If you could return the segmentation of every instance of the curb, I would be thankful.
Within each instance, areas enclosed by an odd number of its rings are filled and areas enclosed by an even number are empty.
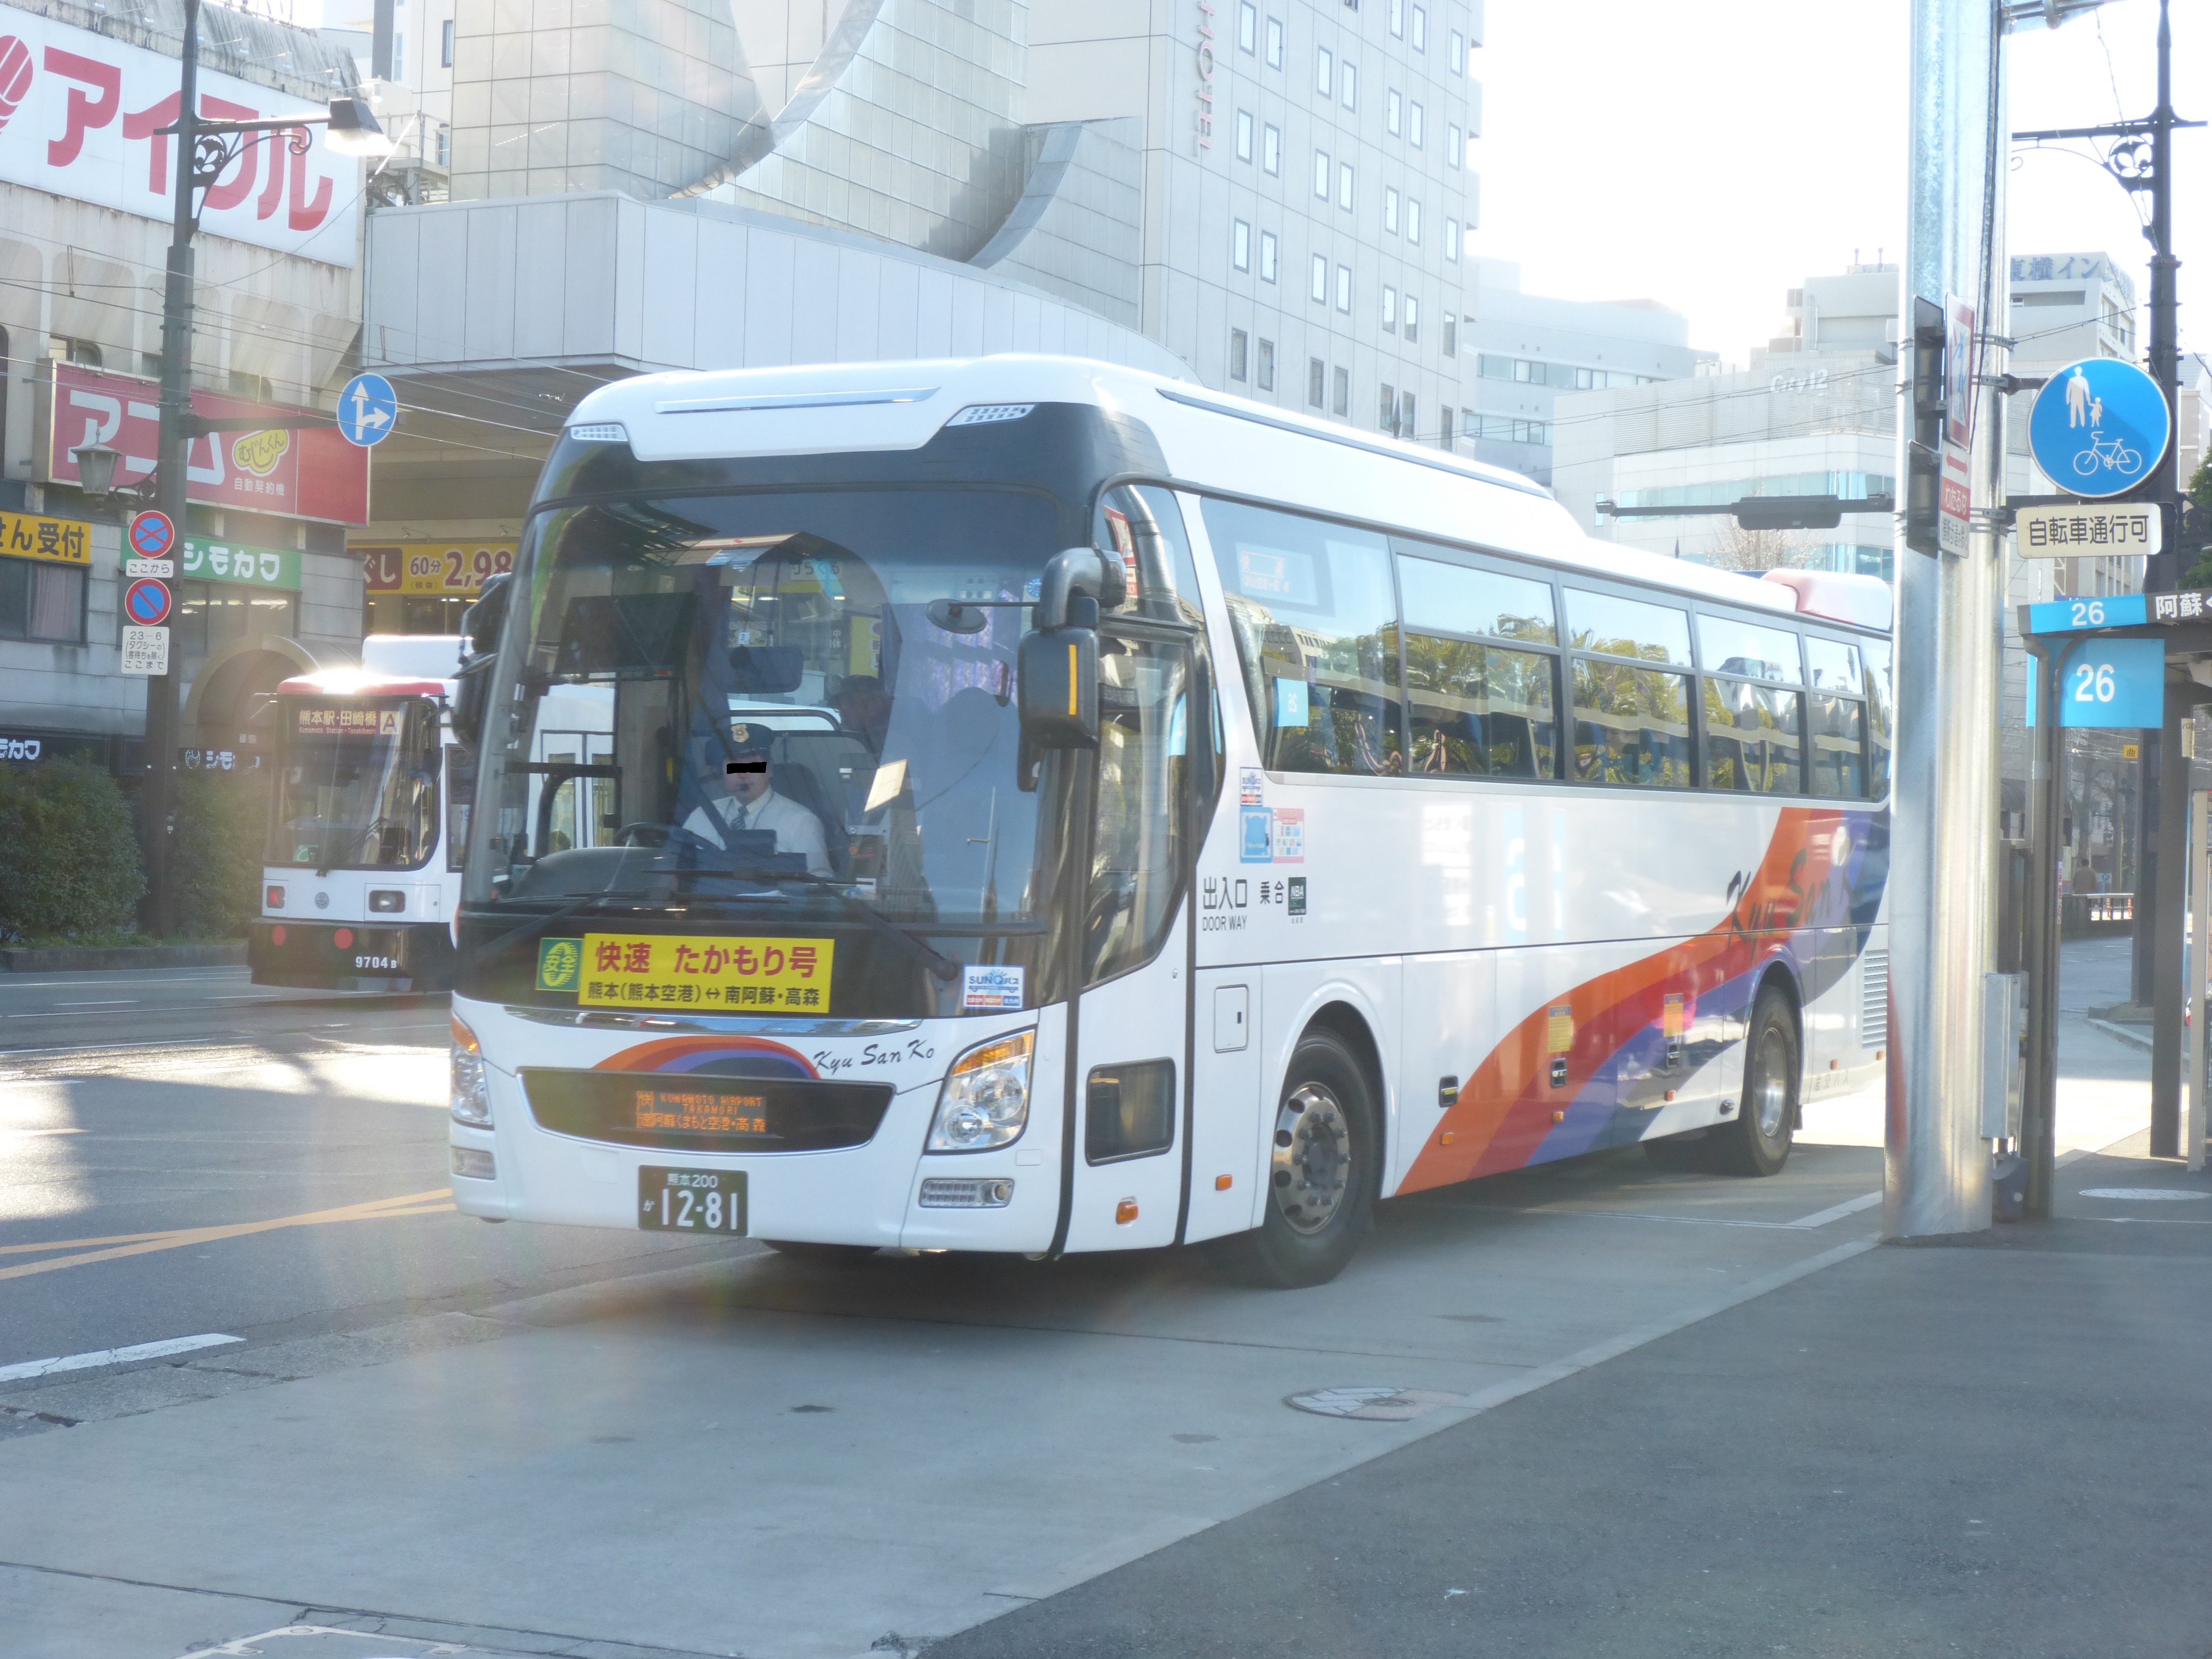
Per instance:
[[[2088,1024],[2114,1037],[2148,1051],[2154,1047],[2151,1036],[2139,1028],[2118,1024],[2110,1021],[2093,1017],[2085,1017]]]
[[[63,947],[0,949],[0,973],[117,970],[166,967],[226,967],[245,965],[247,957],[244,943],[104,947]]]

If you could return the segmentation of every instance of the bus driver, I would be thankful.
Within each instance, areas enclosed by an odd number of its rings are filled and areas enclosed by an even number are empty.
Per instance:
[[[769,776],[769,745],[773,733],[767,727],[739,722],[733,724],[726,764],[727,796],[696,810],[684,823],[684,831],[701,842],[726,850],[730,844],[722,831],[773,831],[776,852],[803,854],[809,872],[822,877],[832,873],[821,820],[804,805],[772,790]]]

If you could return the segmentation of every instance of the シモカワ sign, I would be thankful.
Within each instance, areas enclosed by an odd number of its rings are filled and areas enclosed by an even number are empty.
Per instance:
[[[172,58],[35,14],[0,4],[0,179],[164,222],[172,216],[175,139],[155,135],[177,118],[179,64]],[[284,133],[258,135],[207,192],[201,225],[204,232],[342,267],[356,264],[360,163],[329,151],[320,127],[309,127],[310,148],[295,156]],[[200,73],[201,114],[210,118],[255,119],[324,113],[319,106],[204,68]]]

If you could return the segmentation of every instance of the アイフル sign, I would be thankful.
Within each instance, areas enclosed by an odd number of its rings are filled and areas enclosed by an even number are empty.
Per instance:
[[[0,179],[165,223],[173,213],[174,138],[156,135],[178,115],[179,66],[176,58],[29,12],[0,5],[0,58],[15,106],[0,118]],[[207,193],[200,225],[205,233],[345,268],[356,264],[360,163],[330,151],[321,125],[303,127],[312,141],[303,155],[291,153],[289,131],[257,135]],[[325,114],[324,107],[203,67],[200,71],[201,115],[214,119],[256,119]]]

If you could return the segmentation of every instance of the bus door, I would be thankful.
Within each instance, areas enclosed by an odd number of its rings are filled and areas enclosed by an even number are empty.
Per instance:
[[[1096,762],[1088,888],[1080,927],[1085,981],[1078,1006],[1072,1201],[1066,1247],[1072,1250],[1167,1245],[1175,1240],[1184,1182],[1190,955],[1188,893],[1196,789],[1212,799],[1211,719],[1191,712],[1208,706],[1188,638],[1170,629],[1142,630],[1125,625],[1101,634],[1100,743]]]

